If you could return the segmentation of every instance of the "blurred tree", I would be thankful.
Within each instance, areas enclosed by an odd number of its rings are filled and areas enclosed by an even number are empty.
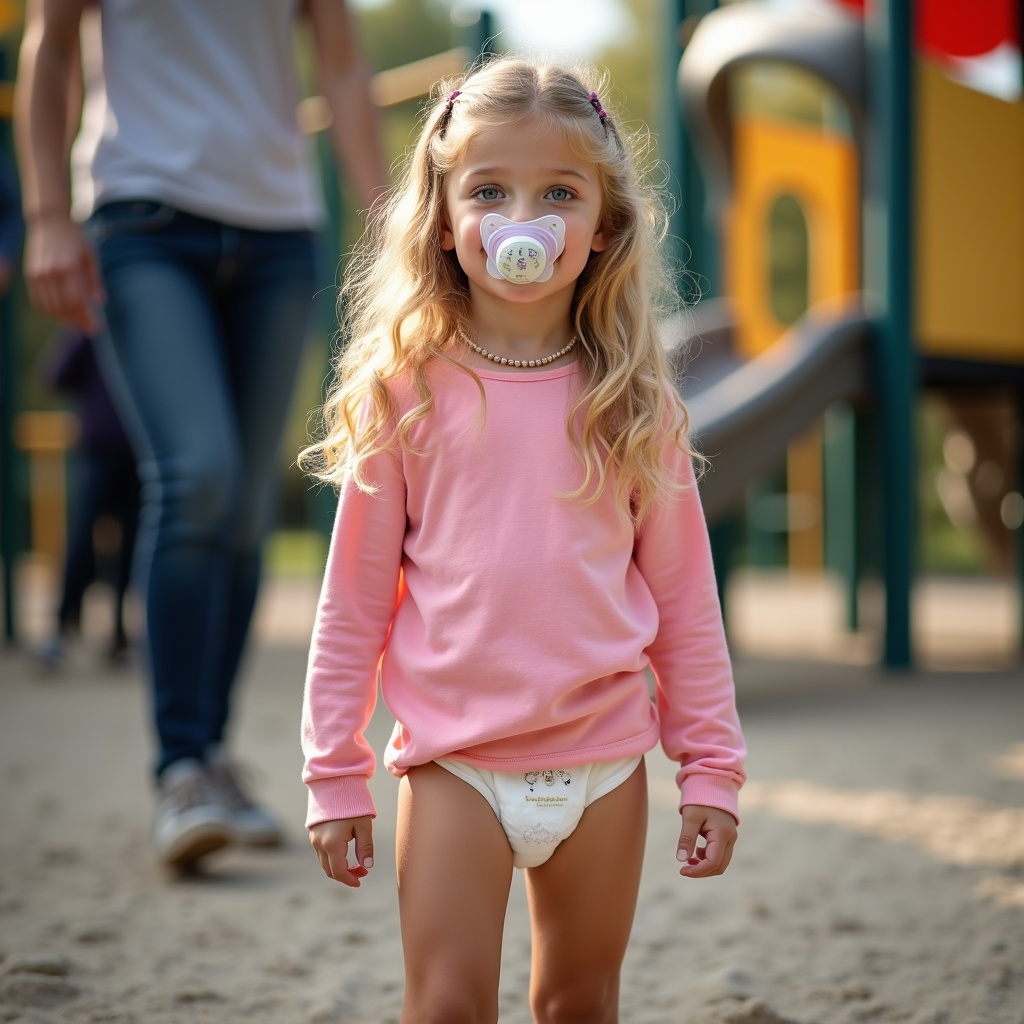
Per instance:
[[[448,13],[448,4],[441,6],[421,0],[391,0],[387,3],[356,7],[363,46],[373,69],[381,70],[412,62],[453,46],[453,25]]]

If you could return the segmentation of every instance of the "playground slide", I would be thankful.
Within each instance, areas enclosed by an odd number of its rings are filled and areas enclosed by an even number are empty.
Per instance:
[[[712,464],[700,487],[708,522],[719,521],[742,501],[746,486],[782,459],[789,443],[813,423],[832,401],[864,399],[871,389],[872,324],[859,306],[825,316],[812,312],[796,323],[780,340],[755,358],[741,359],[733,349],[733,318],[726,302],[715,300],[700,304],[696,311],[675,317],[665,322],[662,333],[678,386],[691,415],[692,432]]]

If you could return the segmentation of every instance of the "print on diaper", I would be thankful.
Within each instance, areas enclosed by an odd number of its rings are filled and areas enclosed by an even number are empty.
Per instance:
[[[546,786],[553,787],[557,777],[566,786],[570,785],[571,779],[569,770],[544,770],[542,771],[532,771],[524,773],[524,779],[528,785],[531,792],[534,792],[534,786],[539,781],[543,781]]]
[[[563,837],[562,833],[539,824],[534,824],[523,829],[521,833],[522,839],[527,843],[534,845],[543,845],[560,842]]]

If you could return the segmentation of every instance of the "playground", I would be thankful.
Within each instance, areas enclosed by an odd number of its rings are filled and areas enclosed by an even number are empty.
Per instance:
[[[623,1020],[638,1024],[1024,1024],[1024,542],[1024,106],[1019,3],[915,0],[916,25],[904,4],[833,0],[806,6],[674,0],[654,4],[665,49],[657,61],[666,113],[656,127],[679,205],[673,226],[698,304],[664,324],[664,342],[711,470],[701,486],[712,534],[750,759],[738,853],[726,877],[696,883],[676,877],[673,769],[658,749],[647,757],[652,806],[640,903],[622,983]],[[24,1023],[398,1024],[403,983],[393,859],[396,783],[376,776],[378,868],[358,892],[325,881],[306,841],[296,727],[323,543],[317,503],[304,506],[302,528],[275,537],[240,702],[236,747],[288,831],[286,846],[270,852],[230,850],[174,885],[151,858],[146,687],[135,661],[112,667],[97,655],[109,628],[107,593],[96,587],[83,608],[83,636],[61,673],[43,673],[27,654],[47,633],[61,551],[75,427],[68,413],[24,408],[3,394],[4,634],[0,673],[0,1019]],[[501,1024],[528,1024],[529,935],[523,886],[514,884],[503,957]],[[454,72],[480,40],[435,57],[377,74],[381,107],[412,102],[425,79]],[[381,708],[367,738],[381,751],[391,725]],[[10,308],[3,316],[5,382],[12,380]],[[323,129],[315,96],[301,108],[311,132]]]

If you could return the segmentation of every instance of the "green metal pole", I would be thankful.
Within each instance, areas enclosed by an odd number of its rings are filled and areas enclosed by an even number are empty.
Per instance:
[[[878,362],[878,390],[882,424],[883,530],[883,570],[886,594],[884,665],[903,670],[911,665],[911,593],[914,561],[915,469],[913,420],[917,370],[913,347],[912,300],[913,289],[912,236],[913,44],[911,5],[904,0],[878,0],[867,19],[869,120],[868,192],[865,280],[880,302]]]
[[[666,89],[674,102],[672,124],[663,140],[663,153],[672,173],[672,189],[677,205],[671,226],[672,235],[681,240],[678,250],[686,271],[679,283],[681,294],[689,301],[717,294],[720,280],[718,261],[718,226],[714,219],[718,212],[707,210],[704,184],[681,109],[677,79],[679,62],[683,50],[680,29],[692,29],[694,22],[718,7],[718,0],[667,0],[669,24],[665,32],[666,41],[665,48],[671,70],[671,78],[666,77]]]
[[[665,113],[661,117],[659,150],[669,169],[670,179],[669,185],[675,204],[670,224],[671,255],[678,269],[676,284],[680,295],[688,304],[715,293],[718,280],[716,227],[706,213],[705,190],[683,114],[678,85],[678,72],[683,50],[682,31],[692,29],[694,21],[719,6],[717,0],[666,0],[662,49]],[[738,519],[733,517],[712,527],[709,531],[719,597],[725,616],[727,580],[735,560],[734,553],[739,533]]]
[[[493,13],[487,8],[482,6],[477,10],[477,19],[466,26],[467,45],[474,51],[478,59],[482,61],[498,52],[495,47],[495,30]]]

